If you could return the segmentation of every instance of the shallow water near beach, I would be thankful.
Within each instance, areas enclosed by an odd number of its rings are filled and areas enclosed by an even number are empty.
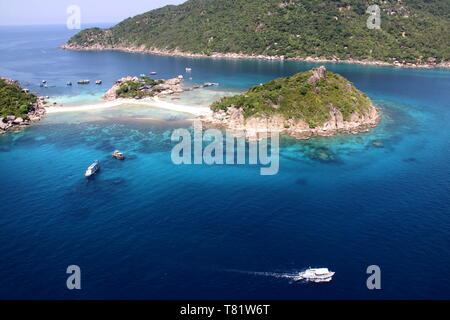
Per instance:
[[[450,298],[448,268],[450,261],[450,165],[450,71],[401,69],[329,64],[327,68],[348,78],[382,109],[383,119],[378,127],[360,135],[340,135],[303,141],[282,136],[279,174],[272,176],[260,176],[260,166],[247,165],[209,166],[205,165],[177,166],[171,162],[171,151],[174,145],[170,138],[174,128],[191,128],[191,115],[167,110],[132,105],[80,112],[49,114],[39,123],[18,134],[0,135],[0,298],[67,299],[197,299],[201,298],[252,299],[397,299]],[[99,101],[99,97],[120,77],[156,71],[161,79],[184,74],[188,83],[219,82],[218,87],[185,93],[175,103],[203,105],[226,94],[243,91],[252,85],[312,68],[315,64],[271,61],[191,59],[111,52],[77,52],[56,50],[72,34],[61,26],[0,28],[0,75],[18,79],[30,88],[65,105]],[[289,276],[309,266],[327,267],[336,272],[332,282],[325,284],[295,283]],[[82,272],[82,291],[66,290],[66,267],[73,264],[80,265]],[[379,264],[382,274],[382,291],[369,291],[366,286],[366,267]],[[84,171],[95,159],[101,162],[101,170],[92,180],[84,179]],[[102,79],[104,84],[66,87],[65,82],[80,79]],[[127,159],[123,162],[112,159],[111,152],[116,149],[126,152]],[[46,79],[50,88],[39,88],[39,82]],[[192,67],[192,74],[185,74],[185,67]]]

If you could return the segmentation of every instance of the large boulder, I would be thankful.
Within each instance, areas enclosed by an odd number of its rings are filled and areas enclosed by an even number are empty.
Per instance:
[[[318,67],[320,68],[314,69],[312,70],[313,74],[309,79],[308,82],[311,83],[316,83],[320,81],[322,79],[326,78],[326,73],[327,71],[325,67],[323,66]]]
[[[13,123],[16,124],[22,124],[24,121],[24,119],[20,117],[18,117],[14,119]]]
[[[170,86],[178,85],[182,83],[183,79],[184,78],[174,78],[170,79],[166,79],[164,83]]]

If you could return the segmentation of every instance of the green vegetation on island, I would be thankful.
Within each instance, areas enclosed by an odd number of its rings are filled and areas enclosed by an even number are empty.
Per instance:
[[[274,115],[279,115],[286,119],[301,120],[308,124],[311,129],[321,126],[331,118],[330,111],[334,108],[341,112],[344,121],[349,121],[352,114],[364,115],[368,113],[373,106],[369,97],[354,87],[352,83],[341,76],[331,72],[327,72],[324,66],[310,71],[299,73],[290,77],[277,79],[253,87],[245,93],[239,95],[223,98],[219,101],[212,104],[211,109],[215,112],[226,111],[231,107],[242,108],[245,118],[255,117],[259,118],[263,117],[268,118]]]
[[[159,90],[156,86],[165,82],[162,80],[155,80],[149,77],[145,76],[146,77],[140,77],[138,81],[128,80],[121,84],[119,88],[116,92],[116,98],[137,98],[152,97],[157,94]]]
[[[392,62],[396,61],[414,63],[437,63],[450,61],[450,1],[445,0],[287,0],[190,0],[178,6],[171,5],[127,19],[109,29],[92,28],[81,31],[69,40],[68,46],[118,48],[116,47],[142,48],[205,54],[224,53],[293,57],[314,57],[345,60],[349,59]],[[369,29],[366,24],[369,17],[367,10],[370,5],[379,5],[381,12],[381,29]]]
[[[183,79],[181,77],[165,80],[161,79],[155,80],[147,76],[135,77],[129,76],[117,80],[113,87],[108,90],[102,97],[106,100],[113,100],[121,98],[128,99],[141,99],[149,97],[170,95],[176,93],[182,93],[184,90],[181,84]]]
[[[31,109],[33,105],[37,102],[37,98],[35,95],[25,92],[19,85],[19,84],[8,79],[4,79],[0,78],[0,117],[4,117],[11,116],[21,117],[26,116]]]

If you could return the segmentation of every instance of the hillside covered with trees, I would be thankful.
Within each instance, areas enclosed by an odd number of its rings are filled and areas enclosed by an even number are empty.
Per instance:
[[[178,6],[167,6],[125,20],[110,29],[91,28],[82,31],[69,40],[67,48],[91,48],[95,47],[114,48],[122,47],[156,49],[210,55],[214,53],[233,53],[253,55],[283,56],[287,58],[300,57],[310,57],[380,61],[391,62],[397,61],[417,63],[450,61],[450,0],[389,0],[385,1],[369,0],[190,0]],[[367,21],[370,16],[367,12],[368,6],[378,4],[381,10],[381,29],[371,29],[367,27]]]
[[[13,115],[19,117],[26,116],[32,107],[37,101],[37,97],[34,95],[26,92],[20,87],[18,83],[14,83],[11,81],[0,78],[0,117],[4,117]]]

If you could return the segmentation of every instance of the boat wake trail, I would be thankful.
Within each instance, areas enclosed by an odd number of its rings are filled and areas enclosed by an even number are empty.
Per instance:
[[[297,270],[289,272],[266,272],[250,271],[231,269],[227,269],[226,272],[231,272],[245,274],[256,276],[260,276],[276,278],[281,279],[287,279],[291,281],[289,282],[297,282],[299,279],[299,273],[305,270]]]

